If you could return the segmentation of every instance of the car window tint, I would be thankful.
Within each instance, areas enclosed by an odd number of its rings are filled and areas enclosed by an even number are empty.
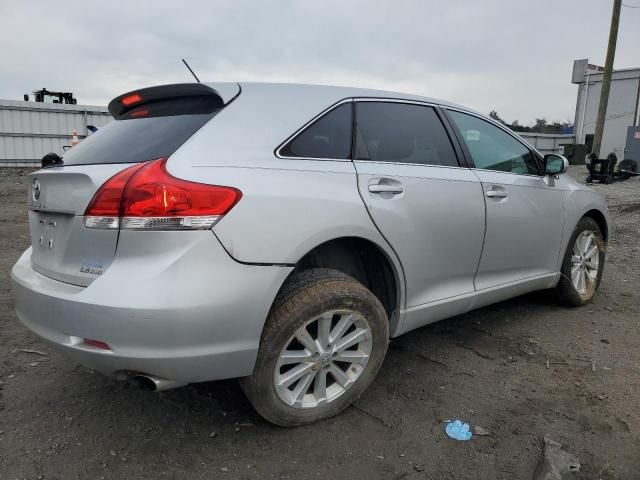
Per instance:
[[[313,123],[284,147],[280,151],[282,156],[297,157],[343,159],[349,159],[351,154],[352,108],[351,103],[345,103],[332,110]]]
[[[411,104],[384,102],[358,102],[356,108],[357,129],[356,142],[356,159],[391,162],[448,166],[458,166],[458,162],[451,142],[442,123],[432,107]]]
[[[63,154],[64,166],[78,165],[140,162],[171,155],[197,131],[214,116],[214,114],[193,114],[133,119],[115,120],[102,127],[95,133],[90,135],[79,144]]]
[[[501,129],[484,120],[474,116],[454,111],[449,111],[450,116],[458,127],[475,164],[476,168],[522,174],[540,175],[539,169],[535,157],[529,149],[513,137]]]

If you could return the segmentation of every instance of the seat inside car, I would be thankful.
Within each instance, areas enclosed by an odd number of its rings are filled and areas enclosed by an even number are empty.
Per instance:
[[[395,135],[397,136],[383,138],[380,142],[376,151],[369,153],[373,153],[372,160],[383,161],[387,161],[406,162],[410,156],[412,156],[414,152],[414,146],[413,141],[410,137]]]

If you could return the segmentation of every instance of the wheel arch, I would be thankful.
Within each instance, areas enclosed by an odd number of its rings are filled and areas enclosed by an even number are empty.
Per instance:
[[[608,225],[607,220],[603,212],[597,209],[591,209],[586,212],[581,218],[588,217],[594,220],[598,225],[600,229],[603,236],[604,241],[608,243],[609,236]]]
[[[312,268],[329,268],[337,270],[351,276],[370,289],[383,305],[389,320],[389,330],[391,337],[399,330],[401,317],[400,313],[404,299],[404,276],[400,265],[385,248],[366,238],[355,236],[346,236],[328,240],[312,248],[298,259],[293,270],[283,284],[287,282],[290,276],[297,272]]]
[[[580,211],[574,211],[576,215],[570,221],[569,225],[573,224],[573,228],[569,231],[563,240],[563,245],[559,253],[558,262],[558,270],[562,269],[562,263],[569,249],[571,248],[570,241],[572,235],[579,222],[584,218],[589,218],[596,222],[602,232],[605,248],[609,238],[608,222],[606,214],[597,206],[591,205],[585,209],[581,216],[578,212]]]

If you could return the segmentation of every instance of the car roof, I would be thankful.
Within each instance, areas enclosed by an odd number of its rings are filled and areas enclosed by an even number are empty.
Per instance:
[[[239,83],[206,83],[221,96],[226,106],[190,138],[172,157],[178,163],[183,157],[188,164],[188,158],[199,158],[203,165],[270,165],[275,150],[303,127],[333,106],[345,99],[354,98],[372,98],[413,101],[455,107],[465,111],[473,111],[452,103],[416,95],[362,88],[286,83],[260,83],[243,82]]]
[[[298,95],[303,94],[318,98],[325,97],[328,102],[336,101],[336,99],[353,98],[382,98],[422,102],[458,108],[473,112],[473,110],[455,103],[435,98],[400,92],[354,87],[317,84],[256,82],[213,82],[207,84],[219,92],[227,101],[238,85],[243,90],[249,90],[254,94],[259,94],[284,97],[294,92]]]

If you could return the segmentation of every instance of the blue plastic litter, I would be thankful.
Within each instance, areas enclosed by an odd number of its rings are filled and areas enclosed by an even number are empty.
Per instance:
[[[460,420],[456,420],[447,424],[445,431],[448,436],[456,440],[462,441],[466,441],[472,439],[472,432],[470,431],[469,424],[461,422]]]

